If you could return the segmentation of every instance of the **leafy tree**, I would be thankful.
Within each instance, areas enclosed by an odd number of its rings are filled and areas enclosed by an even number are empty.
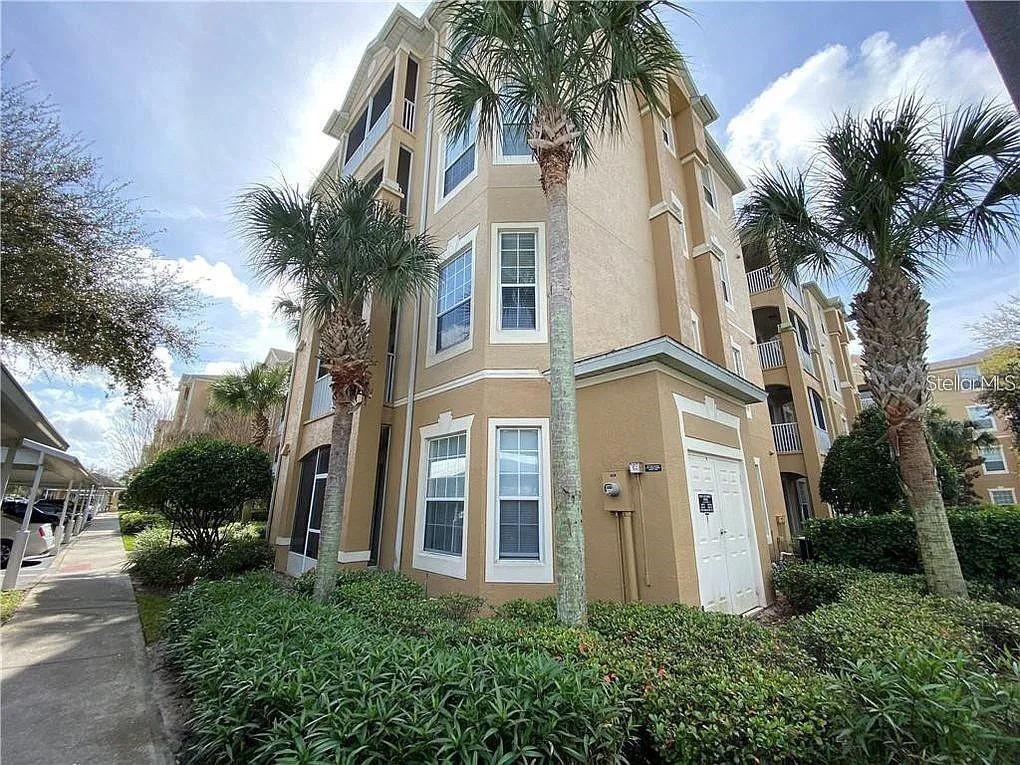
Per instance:
[[[268,500],[272,480],[269,456],[257,448],[213,439],[198,439],[164,452],[131,479],[123,496],[125,505],[158,512],[167,517],[195,553],[209,559],[217,553],[223,542],[223,526],[239,519],[242,506],[249,502]]]
[[[983,459],[975,453],[977,449],[994,445],[998,442],[991,434],[977,430],[974,423],[970,421],[959,421],[950,419],[942,407],[931,407],[926,415],[925,422],[931,441],[960,477],[961,495],[953,502],[946,501],[950,504],[976,503],[977,497],[972,488],[973,479],[977,476]],[[945,486],[942,494],[945,498]]]
[[[319,328],[318,356],[330,375],[334,411],[329,466],[322,514],[320,543],[314,593],[317,599],[327,601],[335,585],[353,415],[369,395],[374,358],[368,325],[362,317],[363,305],[370,296],[395,303],[416,296],[435,282],[438,254],[426,233],[411,234],[404,216],[375,197],[378,185],[349,177],[337,179],[325,176],[308,194],[286,186],[279,189],[264,185],[252,187],[239,198],[236,212],[242,232],[252,246],[250,261],[258,276],[268,280],[283,277],[300,290],[302,314]]]
[[[1020,451],[1020,346],[1004,347],[994,352],[984,359],[980,366],[980,372],[990,380],[979,396],[979,400],[1006,422],[1012,433],[1012,438],[1015,448]]]
[[[141,211],[124,196],[124,187],[103,180],[98,161],[88,153],[88,144],[78,135],[64,133],[55,104],[36,97],[34,82],[2,85],[2,139],[0,143],[0,216],[4,222],[0,256],[3,262],[4,289],[0,293],[3,343],[5,351],[21,350],[41,363],[60,363],[75,372],[94,365],[103,369],[138,398],[146,380],[165,374],[156,350],[162,347],[179,356],[188,356],[194,344],[194,333],[180,324],[199,305],[193,289],[173,272],[156,267],[146,246],[148,237],[141,225]]]
[[[831,505],[838,513],[846,515],[878,515],[906,510],[906,495],[900,476],[900,468],[888,438],[888,425],[885,415],[878,406],[870,406],[859,413],[849,434],[838,437],[832,444],[823,464],[819,488],[821,499]],[[933,457],[942,498],[946,505],[962,505],[969,498],[969,488],[963,472],[943,450],[937,437],[931,432]],[[929,420],[934,423],[933,429],[948,429],[962,425],[937,414]]]
[[[1012,108],[984,103],[943,115],[909,97],[889,108],[879,108],[867,115],[845,114],[820,139],[817,158],[804,170],[768,169],[755,178],[740,214],[741,239],[768,251],[779,272],[790,279],[801,266],[824,278],[851,272],[865,283],[852,302],[851,318],[856,322],[867,382],[885,412],[908,502],[913,514],[928,587],[938,595],[966,597],[967,593],[941,497],[924,418],[930,397],[926,362],[928,307],[921,290],[924,280],[961,249],[992,252],[998,243],[1015,239],[1020,231],[1020,118]]]
[[[574,363],[567,198],[570,171],[593,164],[599,142],[622,133],[634,95],[661,111],[670,73],[679,72],[681,57],[658,15],[659,8],[678,6],[657,0],[630,2],[569,2],[562,0],[481,3],[459,0],[446,4],[451,39],[438,64],[437,106],[450,134],[461,134],[477,120],[477,137],[488,143],[499,125],[527,124],[527,140],[537,161],[547,205],[549,295],[552,486],[554,502],[554,562],[559,620],[570,624],[583,622],[586,616],[584,547]]]
[[[270,430],[270,414],[283,405],[287,397],[290,369],[289,365],[270,366],[264,363],[243,366],[239,373],[225,375],[214,382],[210,389],[210,410],[214,413],[222,411],[234,412],[248,418],[250,422],[250,444],[264,450]]]

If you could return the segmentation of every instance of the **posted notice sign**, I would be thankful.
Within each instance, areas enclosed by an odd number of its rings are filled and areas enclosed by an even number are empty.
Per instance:
[[[713,498],[711,494],[698,494],[699,513],[709,514],[714,512]]]

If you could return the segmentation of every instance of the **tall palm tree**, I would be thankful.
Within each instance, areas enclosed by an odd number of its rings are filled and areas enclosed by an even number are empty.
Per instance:
[[[212,413],[231,412],[250,418],[250,444],[264,450],[270,431],[269,413],[283,404],[286,399],[289,380],[289,364],[272,367],[263,363],[242,366],[240,372],[222,377],[214,382],[210,389],[210,409]]]
[[[552,485],[554,501],[554,562],[559,620],[573,625],[586,619],[584,546],[574,364],[567,199],[570,171],[593,163],[599,142],[623,131],[634,94],[661,111],[669,75],[680,70],[681,57],[656,11],[676,5],[655,0],[624,2],[570,2],[563,0],[480,3],[456,0],[446,6],[451,38],[438,64],[437,105],[450,134],[459,134],[477,120],[477,136],[489,143],[498,125],[527,124],[527,140],[537,161],[547,205],[549,296]]]
[[[762,172],[754,181],[738,218],[743,238],[767,250],[780,272],[789,279],[800,265],[824,278],[848,272],[861,280],[864,288],[853,299],[851,317],[856,322],[867,379],[888,419],[890,442],[898,452],[901,479],[914,517],[921,558],[930,590],[945,596],[966,597],[967,593],[940,494],[924,422],[929,396],[926,361],[928,310],[920,288],[953,256],[965,251],[991,252],[998,243],[1016,239],[1020,229],[1020,119],[1011,108],[986,103],[943,114],[912,97],[864,115],[845,114],[822,136],[815,161],[806,170],[788,171],[781,168]]]
[[[254,186],[242,195],[235,208],[240,230],[251,246],[250,262],[256,274],[264,280],[285,279],[299,292],[303,319],[314,322],[319,331],[318,357],[330,375],[334,411],[328,472],[321,523],[321,537],[314,589],[315,598],[327,601],[335,585],[353,416],[370,394],[373,359],[369,327],[363,317],[363,308],[370,298],[399,303],[430,287],[436,280],[438,253],[426,233],[412,235],[404,216],[375,197],[378,184],[345,177],[338,179],[324,178],[308,193],[289,187]]]

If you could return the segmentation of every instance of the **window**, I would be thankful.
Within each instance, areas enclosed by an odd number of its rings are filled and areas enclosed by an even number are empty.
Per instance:
[[[312,560],[317,560],[320,535],[321,520],[328,469],[330,446],[326,445],[312,451],[302,459],[298,483],[298,489],[290,548],[291,552]],[[302,564],[302,571],[308,562]]]
[[[449,135],[445,139],[442,185],[442,199],[450,196],[473,176],[476,164],[475,148],[476,140],[477,123],[476,119],[472,119],[471,123],[460,133]]]
[[[466,465],[466,433],[430,439],[427,443],[427,456],[424,531],[423,549],[427,552],[458,556],[463,553]]]
[[[839,379],[836,366],[834,361],[831,357],[827,359],[830,373],[830,385],[834,393],[839,393]]]
[[[1002,447],[997,445],[992,447],[979,449],[979,454],[984,460],[983,464],[985,473],[1002,473],[1007,472],[1004,454]]]
[[[959,387],[964,390],[969,390],[981,388],[982,378],[979,368],[975,365],[962,367],[957,369],[957,378]]]
[[[538,559],[540,555],[540,452],[539,447],[540,433],[538,428],[522,428],[506,427],[497,429],[498,454],[497,460],[498,534],[498,559]]]
[[[734,344],[731,347],[733,362],[733,371],[741,377],[745,376],[742,353],[738,345]]]
[[[808,387],[808,391],[814,424],[823,431],[827,430],[825,421],[824,410],[824,404],[822,399],[817,392]]]
[[[1014,489],[1010,488],[989,489],[990,502],[995,505],[1009,505],[1016,504],[1016,498]]]
[[[717,209],[717,204],[714,180],[711,168],[708,166],[701,167],[701,181],[705,199],[708,206],[714,210]]]
[[[468,339],[470,335],[471,319],[471,300],[473,281],[473,250],[471,245],[440,268],[437,308],[435,347],[437,352],[447,349]]]
[[[501,93],[501,112],[502,124],[498,127],[497,154],[497,163],[525,163],[533,161],[533,153],[528,140],[532,119],[531,114],[514,108],[514,102],[507,97],[507,88],[502,88]]]
[[[732,298],[729,274],[728,265],[725,255],[719,259],[719,274],[723,298],[726,303],[732,305]]]
[[[365,140],[368,134],[384,115],[391,104],[394,78],[394,73],[392,68],[374,93],[365,108],[361,111],[349,130],[344,160],[345,164],[350,161]]]
[[[537,291],[536,232],[500,232],[499,239],[500,271],[500,328],[504,330],[532,330],[536,329]]]
[[[966,407],[968,419],[973,423],[975,428],[982,431],[994,431],[996,428],[994,418],[988,406],[976,405]]]
[[[792,309],[788,309],[790,320],[796,331],[800,348],[804,351],[804,353],[810,355],[811,345],[809,332],[806,325],[800,317]]]
[[[701,353],[702,349],[700,326],[700,321],[698,315],[692,309],[691,314],[693,347],[697,352]]]
[[[672,119],[669,115],[665,116],[659,115],[658,119],[661,138],[663,143],[670,152],[675,155],[675,146]]]
[[[399,212],[404,215],[407,215],[408,211],[410,192],[410,179],[411,173],[412,153],[401,145],[398,153],[398,157],[396,179],[398,185],[403,195],[399,204]]]

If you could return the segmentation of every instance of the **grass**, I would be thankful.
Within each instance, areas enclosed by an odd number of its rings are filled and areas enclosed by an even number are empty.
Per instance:
[[[0,623],[6,623],[14,614],[26,595],[26,591],[13,590],[0,592]]]
[[[170,596],[137,592],[135,594],[145,643],[149,645],[157,641],[161,636],[163,629],[166,612],[171,600]]]

